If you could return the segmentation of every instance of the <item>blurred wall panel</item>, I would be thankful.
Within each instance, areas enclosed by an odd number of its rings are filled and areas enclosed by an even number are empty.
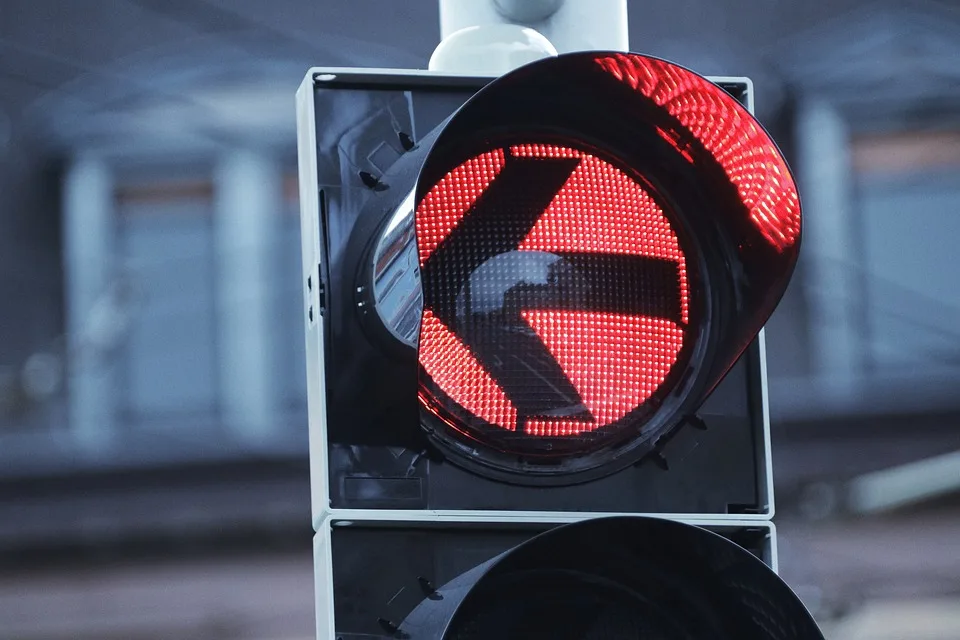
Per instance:
[[[925,172],[919,175],[871,176],[860,182],[860,221],[865,247],[865,269],[870,274],[864,293],[867,299],[866,325],[868,366],[879,371],[893,371],[900,377],[921,382],[935,372],[954,380],[960,373],[960,292],[955,264],[960,236],[960,166],[959,162],[954,172]]]
[[[129,324],[127,335],[118,350],[122,378],[118,383],[121,395],[118,407],[126,429],[161,429],[196,428],[200,424],[213,424],[218,407],[217,370],[216,263],[214,247],[212,183],[203,176],[180,180],[164,178],[162,168],[157,176],[123,185],[118,190],[117,230],[121,285],[125,294],[122,320]]]

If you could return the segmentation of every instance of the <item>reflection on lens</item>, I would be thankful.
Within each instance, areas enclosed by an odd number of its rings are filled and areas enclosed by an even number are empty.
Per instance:
[[[412,190],[395,212],[381,235],[373,256],[373,287],[376,309],[382,323],[392,335],[403,343],[416,348],[422,309],[422,297],[413,212],[414,194]]]

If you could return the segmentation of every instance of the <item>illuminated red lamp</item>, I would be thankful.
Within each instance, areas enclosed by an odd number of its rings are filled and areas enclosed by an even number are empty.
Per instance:
[[[777,147],[748,111],[722,88],[681,67],[643,55],[580,53],[538,62],[502,77],[471,99],[441,131],[423,167],[416,193],[415,225],[424,298],[419,344],[419,393],[426,430],[456,459],[483,472],[523,482],[569,482],[611,472],[642,457],[698,407],[755,336],[781,297],[796,261],[800,232],[800,205],[793,179]]]
[[[800,207],[798,193],[782,154],[758,122],[739,103],[710,81],[681,67],[659,59],[631,54],[612,54],[597,57],[596,62],[612,75],[653,101],[667,111],[709,151],[724,170],[749,212],[749,219],[772,246],[781,251],[788,249],[797,242],[800,232]],[[660,134],[692,162],[672,134],[659,129]]]

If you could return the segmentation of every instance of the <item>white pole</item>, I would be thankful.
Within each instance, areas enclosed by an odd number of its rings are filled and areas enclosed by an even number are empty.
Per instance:
[[[534,29],[547,38],[559,53],[590,50],[605,50],[628,51],[629,47],[626,0],[440,0],[441,40],[464,28],[494,25],[518,25]]]

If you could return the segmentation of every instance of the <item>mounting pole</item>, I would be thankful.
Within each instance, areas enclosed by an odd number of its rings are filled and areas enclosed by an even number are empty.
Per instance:
[[[626,0],[439,0],[442,41],[430,60],[430,70],[481,75],[499,75],[530,62],[561,53],[589,50],[610,50],[625,51],[629,50]]]

